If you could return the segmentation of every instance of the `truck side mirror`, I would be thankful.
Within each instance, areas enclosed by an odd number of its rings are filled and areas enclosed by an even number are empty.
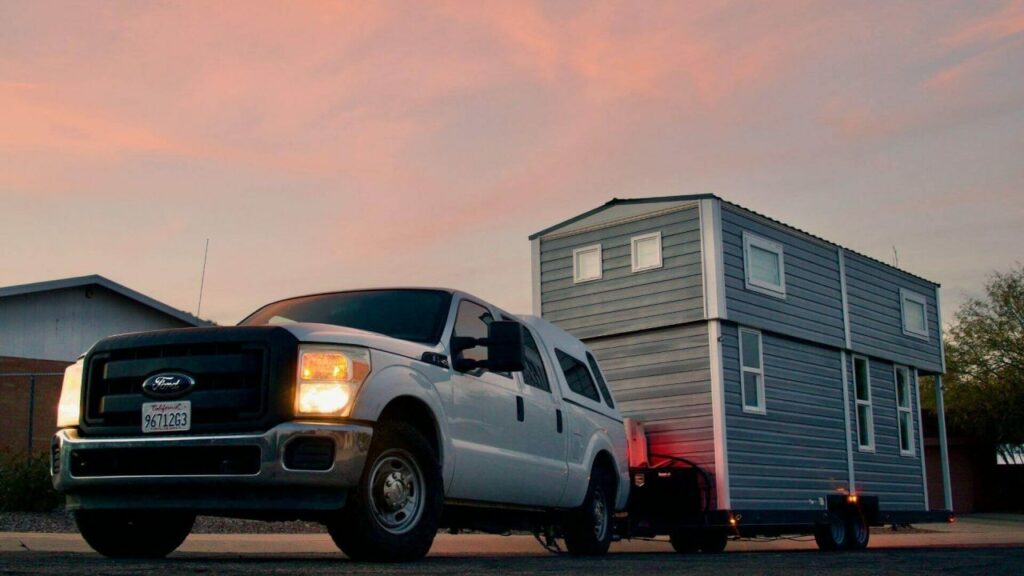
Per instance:
[[[518,322],[510,321],[492,321],[488,327],[488,337],[486,343],[488,351],[488,359],[485,367],[491,371],[500,372],[518,372],[524,370],[523,328]]]

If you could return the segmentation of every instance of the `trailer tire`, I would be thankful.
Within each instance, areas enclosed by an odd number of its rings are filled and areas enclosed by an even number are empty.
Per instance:
[[[707,530],[701,535],[700,542],[700,549],[702,553],[716,554],[724,551],[728,543],[728,534],[723,530]]]
[[[352,560],[375,562],[400,562],[418,560],[428,553],[438,530],[443,503],[443,488],[441,470],[436,454],[421,432],[406,424],[392,422],[380,425],[375,432],[363,474],[358,487],[351,492],[345,508],[327,524],[328,532],[337,547]]]
[[[682,554],[692,554],[700,551],[701,541],[699,532],[692,530],[679,529],[674,531],[670,534],[670,542],[675,552]]]
[[[79,510],[73,515],[82,538],[97,552],[111,558],[143,558],[148,559],[163,558],[179,547],[189,535],[195,520],[195,513],[172,510],[149,511],[143,510]]]
[[[566,514],[563,521],[563,533],[567,551],[574,556],[599,556],[607,553],[612,539],[612,514],[614,505],[612,480],[605,468],[597,467],[592,472],[585,499],[582,506]]]
[[[861,510],[857,509],[853,509],[848,512],[846,525],[847,539],[847,548],[851,550],[862,550],[868,547],[870,536],[870,531],[863,514]]]
[[[829,522],[816,526],[815,533],[815,540],[820,550],[825,551],[831,551],[840,550],[846,548],[848,544],[848,531],[847,522],[845,515],[835,514],[831,514]]]

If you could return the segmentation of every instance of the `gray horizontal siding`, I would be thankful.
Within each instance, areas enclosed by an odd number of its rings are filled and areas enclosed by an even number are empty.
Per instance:
[[[847,452],[845,445],[845,423],[843,412],[842,365],[839,351],[762,332],[766,414],[743,413],[741,396],[738,328],[730,323],[724,323],[722,340],[729,475],[732,509],[821,510],[818,499],[848,486]]]
[[[869,357],[875,441],[875,453],[861,452],[858,446],[853,371],[853,359],[850,355],[847,368],[850,385],[850,416],[855,474],[855,487],[858,492],[879,497],[880,507],[884,510],[923,510],[925,506],[924,497],[924,486],[921,473],[917,393],[912,393],[911,412],[914,424],[914,456],[901,456],[899,449],[895,381],[893,364]]]
[[[852,348],[856,352],[902,364],[913,366],[929,372],[941,372],[941,358],[938,315],[934,285],[859,255],[847,252],[845,256]],[[927,340],[904,334],[903,330],[900,288],[920,294],[926,298],[928,330],[929,336]]]
[[[623,415],[644,422],[651,452],[685,457],[694,461],[710,472],[714,473],[714,440],[711,409],[709,344],[706,322],[587,340],[598,359]]]
[[[674,212],[570,236],[540,241],[541,300],[543,317],[580,338],[589,338],[669,326],[703,319],[703,290],[699,215],[696,206]],[[661,231],[663,268],[638,272],[631,271],[631,237]],[[603,278],[574,285],[572,255],[573,249],[601,243]]]
[[[738,323],[837,347],[845,346],[845,332],[842,305],[842,294],[837,250],[833,247],[811,240],[796,232],[789,232],[768,224],[744,210],[724,204],[721,211],[727,311],[729,319]],[[743,247],[743,231],[783,244],[786,297],[782,299],[746,289]]]

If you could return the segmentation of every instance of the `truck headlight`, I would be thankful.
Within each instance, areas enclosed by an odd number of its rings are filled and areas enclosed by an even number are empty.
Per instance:
[[[80,358],[77,362],[68,367],[65,371],[58,406],[57,423],[58,428],[77,426],[80,420],[82,379],[84,360]]]
[[[357,348],[321,346],[302,346],[299,351],[299,356],[295,405],[295,414],[303,416],[346,416],[350,411],[352,402],[360,386],[371,371],[369,350]]]

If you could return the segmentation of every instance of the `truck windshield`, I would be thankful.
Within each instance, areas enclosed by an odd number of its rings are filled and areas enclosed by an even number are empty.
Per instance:
[[[294,298],[270,304],[258,310],[240,323],[240,325],[277,325],[304,322],[330,324],[373,332],[400,339],[429,344],[437,344],[443,330],[452,295],[444,291],[430,290],[402,289],[398,290],[374,290],[332,293]]]

